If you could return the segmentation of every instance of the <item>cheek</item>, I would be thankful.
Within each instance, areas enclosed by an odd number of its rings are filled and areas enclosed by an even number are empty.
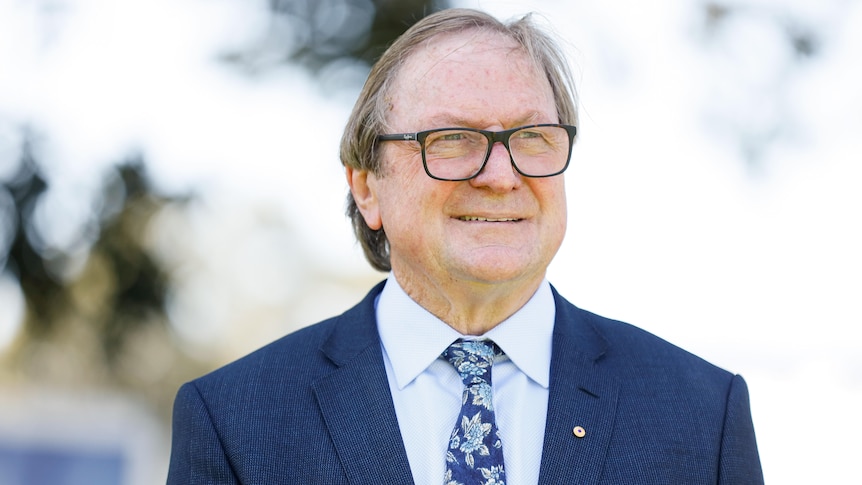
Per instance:
[[[554,238],[562,239],[566,230],[567,220],[567,202],[565,188],[562,183],[555,183],[542,187],[535,192],[539,201],[543,215],[549,230],[554,236]]]
[[[531,187],[543,211],[547,213],[561,214],[564,218],[566,211],[566,196],[564,180],[560,175],[554,177],[539,179],[532,179],[533,183]]]
[[[433,204],[433,199],[435,195],[434,188],[429,182],[433,182],[425,174],[421,165],[421,160],[417,161],[412,160],[404,160],[402,165],[388,168],[387,175],[379,180],[379,199],[383,224],[389,234],[397,228],[416,226],[421,227],[421,222],[430,215],[426,213],[429,205]],[[418,162],[418,170],[415,169]]]
[[[434,237],[433,225],[427,212],[426,207],[422,205],[425,198],[408,186],[397,184],[393,184],[381,203],[381,215],[385,232],[389,243],[391,256],[394,260],[411,259],[426,252],[427,239]]]

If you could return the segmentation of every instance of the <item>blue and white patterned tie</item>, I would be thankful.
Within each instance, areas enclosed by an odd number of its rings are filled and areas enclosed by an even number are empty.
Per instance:
[[[447,348],[442,354],[457,370],[465,387],[462,398],[462,408],[450,438],[446,459],[445,485],[505,485],[505,476],[502,446],[496,423],[492,395],[491,372],[495,355],[502,355],[502,351],[490,340],[466,341],[459,339]]]

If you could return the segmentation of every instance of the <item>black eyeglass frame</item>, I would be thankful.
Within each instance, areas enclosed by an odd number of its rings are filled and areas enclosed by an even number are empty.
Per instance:
[[[501,131],[493,131],[459,127],[440,128],[411,133],[381,134],[377,136],[377,142],[392,141],[416,141],[420,144],[423,166],[427,175],[433,179],[444,181],[465,181],[477,177],[485,167],[489,158],[494,145],[498,142],[502,143],[509,154],[510,162],[515,169],[520,175],[531,178],[544,178],[558,175],[564,172],[569,166],[575,137],[577,133],[577,127],[573,125],[559,124],[536,124],[517,127]],[[452,179],[435,176],[428,169],[426,158],[425,140],[432,133],[451,130],[468,131],[482,134],[489,142],[483,162],[475,173],[467,177]],[[569,147],[565,165],[558,171],[550,174],[540,175],[533,175],[525,173],[515,163],[509,144],[510,136],[516,132],[526,129],[540,127],[559,127],[566,130],[569,140]]]

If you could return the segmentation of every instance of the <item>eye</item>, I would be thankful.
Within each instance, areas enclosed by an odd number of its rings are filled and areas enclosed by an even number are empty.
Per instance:
[[[528,130],[524,129],[526,130],[521,130],[514,133],[514,136],[521,139],[540,138],[544,136],[541,132],[533,130]]]
[[[430,133],[425,141],[426,150],[430,152],[439,152],[441,151],[454,152],[472,151],[478,149],[483,149],[487,144],[485,137],[481,134],[473,131],[453,129],[446,129]]]
[[[442,133],[437,140],[444,141],[456,141],[461,140],[465,137],[463,132],[451,132],[447,131]]]

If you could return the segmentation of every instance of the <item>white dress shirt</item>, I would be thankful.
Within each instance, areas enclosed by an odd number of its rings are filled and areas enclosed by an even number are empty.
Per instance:
[[[507,485],[532,485],[538,482],[547,409],[552,338],[555,313],[555,307],[549,283],[545,280],[530,300],[517,312],[481,337],[465,337],[413,301],[391,275],[376,302],[376,316],[391,393],[411,471],[416,485],[442,485],[445,471],[445,456],[450,436],[460,411],[463,385],[454,367],[439,356],[457,338],[492,339],[507,355],[494,363],[492,374],[495,414],[503,447]]]

